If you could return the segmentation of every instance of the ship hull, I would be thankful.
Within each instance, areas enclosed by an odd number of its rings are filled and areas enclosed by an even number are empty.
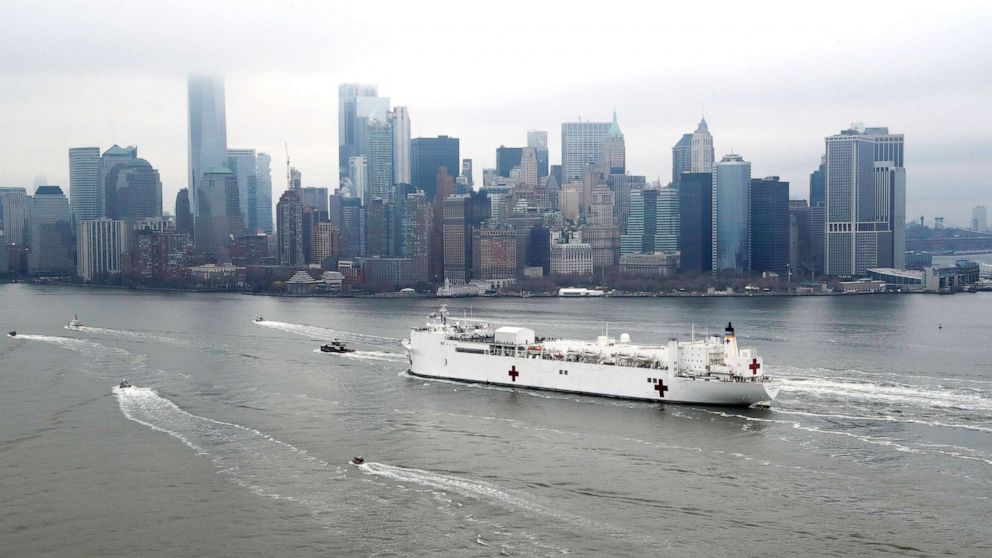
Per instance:
[[[442,333],[412,332],[407,348],[411,364],[409,373],[415,376],[489,385],[654,402],[730,406],[746,406],[773,400],[779,391],[773,383],[766,381],[727,381],[701,376],[681,376],[664,369],[621,366],[539,358],[532,355],[507,356],[487,354],[487,345],[480,343],[468,343],[444,339]]]

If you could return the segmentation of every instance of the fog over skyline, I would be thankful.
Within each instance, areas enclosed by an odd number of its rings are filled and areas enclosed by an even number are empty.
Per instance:
[[[552,165],[560,163],[560,124],[577,119],[608,122],[615,107],[626,140],[628,172],[668,182],[671,174],[671,146],[705,114],[719,157],[733,151],[752,163],[752,177],[778,175],[791,182],[792,197],[807,197],[808,179],[824,150],[824,138],[858,121],[906,135],[907,218],[944,216],[948,222],[967,225],[973,205],[992,205],[992,6],[981,2],[870,4],[837,2],[816,11],[794,3],[659,5],[623,2],[554,4],[507,2],[482,7],[458,2],[330,4],[316,3],[203,2],[184,5],[156,1],[131,4],[93,1],[16,3],[0,7],[0,185],[32,188],[38,175],[68,191],[68,148],[82,146],[138,145],[139,155],[161,171],[164,208],[171,213],[176,192],[187,185],[186,75],[195,71],[225,75],[228,146],[269,152],[273,159],[273,200],[284,188],[285,142],[306,186],[337,187],[337,85],[345,81],[378,84],[379,94],[410,110],[412,137],[447,135],[461,138],[461,157],[474,159],[477,184],[483,168],[494,167],[496,147],[525,145],[527,129],[548,130]]]

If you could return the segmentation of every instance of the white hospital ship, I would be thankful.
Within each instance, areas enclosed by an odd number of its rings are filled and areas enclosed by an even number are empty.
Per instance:
[[[449,319],[446,307],[442,306],[440,312],[431,315],[427,325],[410,330],[410,339],[404,341],[411,364],[410,373],[417,376],[467,382],[630,399],[676,403],[743,406],[771,402],[780,388],[764,374],[763,360],[754,349],[739,349],[732,324],[728,324],[723,336],[708,336],[702,340],[680,341],[673,339],[662,345],[634,345],[628,334],[621,334],[619,340],[605,335],[591,341],[541,338],[531,329],[523,327],[501,327],[494,329],[478,321]]]

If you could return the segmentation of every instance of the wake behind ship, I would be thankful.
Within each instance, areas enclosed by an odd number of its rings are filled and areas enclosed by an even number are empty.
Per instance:
[[[779,387],[764,374],[763,361],[755,349],[739,349],[732,324],[728,324],[723,336],[712,335],[701,340],[681,341],[672,338],[664,345],[633,345],[628,334],[622,334],[619,340],[601,335],[594,341],[539,338],[532,329],[521,327],[502,327],[494,329],[483,323],[449,320],[446,307],[442,306],[440,312],[431,315],[427,325],[411,329],[409,340],[404,341],[411,364],[410,373],[417,376],[476,383],[660,402],[742,406],[772,401],[777,395]]]

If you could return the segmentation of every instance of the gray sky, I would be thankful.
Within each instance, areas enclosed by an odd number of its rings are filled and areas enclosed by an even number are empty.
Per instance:
[[[186,74],[191,71],[222,72],[226,77],[228,146],[255,148],[272,154],[274,200],[284,188],[285,142],[306,186],[337,186],[337,83],[348,81],[376,83],[381,95],[410,108],[413,137],[446,134],[461,138],[462,156],[474,158],[477,169],[495,165],[495,147],[525,145],[527,129],[548,129],[552,163],[560,160],[560,122],[576,119],[608,120],[615,105],[626,140],[629,172],[669,180],[672,146],[705,112],[719,157],[732,150],[751,162],[753,176],[778,175],[791,182],[793,197],[807,197],[809,173],[817,166],[825,137],[856,121],[906,134],[909,217],[944,215],[948,221],[967,224],[974,204],[992,205],[992,5],[987,2],[833,2],[815,7],[802,2],[663,3],[629,2],[274,2],[89,2],[6,2],[0,10],[0,185],[32,187],[39,175],[68,189],[68,147],[132,145],[162,173],[165,209],[172,211],[175,193],[185,185],[187,167]]]

